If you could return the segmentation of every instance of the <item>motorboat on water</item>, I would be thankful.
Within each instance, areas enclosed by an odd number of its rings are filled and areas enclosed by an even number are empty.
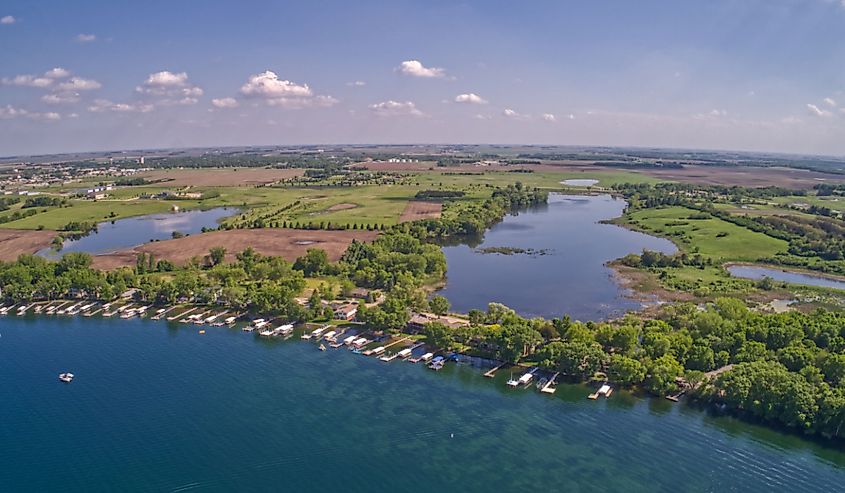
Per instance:
[[[72,382],[73,378],[74,378],[74,374],[67,372],[59,374],[59,380],[63,382],[68,383]]]

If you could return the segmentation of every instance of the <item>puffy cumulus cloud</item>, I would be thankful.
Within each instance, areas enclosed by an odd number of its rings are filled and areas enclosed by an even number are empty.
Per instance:
[[[807,103],[806,107],[810,115],[818,117],[829,117],[833,115],[830,111],[819,108],[817,105]]]
[[[204,94],[203,89],[190,83],[186,72],[182,72],[176,73],[168,71],[160,71],[148,75],[147,79],[141,85],[136,87],[136,92],[147,96],[159,98],[154,104],[167,105],[191,105],[198,103],[198,98]]]
[[[408,61],[403,61],[397,69],[401,74],[415,77],[430,78],[440,78],[445,76],[445,71],[443,68],[431,67],[425,67],[419,60],[406,60]]]
[[[40,88],[45,89],[54,87],[60,79],[64,79],[70,76],[70,71],[61,67],[55,67],[39,75],[24,74],[11,77],[3,77],[0,81],[3,85]],[[63,90],[58,88],[55,90]]]
[[[88,107],[88,111],[98,113],[107,112],[128,113],[132,112],[145,113],[152,111],[155,107],[151,104],[141,102],[131,103],[117,103],[104,99],[96,99],[93,104]]]
[[[75,38],[77,42],[83,43],[87,43],[96,41],[97,38],[95,34],[92,34],[80,33]]]
[[[56,112],[31,112],[25,109],[20,108],[16,108],[10,105],[6,105],[5,107],[0,107],[0,119],[12,119],[22,117],[28,118],[33,120],[46,121],[57,121],[61,119],[61,115]]]
[[[0,18],[0,24],[6,25],[10,25],[16,23],[17,19],[11,15],[7,15]]]
[[[543,121],[552,122],[558,121],[557,120],[555,115],[550,113],[544,113],[542,116]]]
[[[69,79],[56,85],[56,90],[65,92],[72,91],[85,91],[98,89],[103,86],[97,81],[92,79],[86,79],[78,77],[72,77]]]
[[[454,100],[456,103],[477,104],[487,104],[488,101],[477,95],[473,93],[463,93],[465,94],[460,94],[455,97]]]
[[[54,83],[54,79],[49,77],[30,75],[18,75],[11,78],[7,77],[0,79],[3,85],[42,88],[48,88]]]
[[[80,94],[75,92],[65,92],[63,93],[52,93],[43,95],[41,98],[42,101],[48,104],[68,104],[77,103],[80,99]]]
[[[510,108],[507,108],[502,111],[503,116],[510,118],[517,118],[521,115],[520,114],[514,110]]]
[[[211,100],[211,103],[214,107],[223,109],[226,108],[236,108],[240,105],[237,100],[231,97],[226,97],[224,98],[216,98]]]
[[[402,102],[391,100],[380,102],[381,103],[371,104],[369,107],[371,111],[380,116],[423,116],[424,114],[418,109],[416,107],[415,103],[408,101]]]
[[[301,84],[280,78],[275,72],[267,70],[262,73],[251,75],[246,82],[240,89],[240,93],[246,97],[264,100],[269,105],[293,109],[315,107],[330,107],[337,103],[337,99],[329,95],[316,95],[307,84]]]
[[[299,84],[286,80],[281,80],[275,72],[268,70],[259,74],[251,75],[245,84],[241,87],[240,92],[244,95],[250,97],[257,97],[269,99],[288,98],[303,98],[312,96],[313,93],[307,84]]]
[[[55,79],[67,78],[71,74],[68,70],[61,67],[56,67],[49,70],[44,73],[44,77]]]

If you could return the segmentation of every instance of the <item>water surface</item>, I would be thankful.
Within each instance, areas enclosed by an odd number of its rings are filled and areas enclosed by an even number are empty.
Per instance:
[[[428,492],[446,487],[459,492],[542,491],[702,492],[839,491],[845,482],[845,454],[798,438],[661,400],[640,400],[616,391],[609,400],[588,401],[585,386],[562,386],[554,396],[505,388],[506,372],[486,380],[477,368],[448,366],[439,374],[406,362],[386,363],[342,350],[317,351],[314,345],[294,339],[279,343],[231,329],[210,328],[201,336],[195,327],[176,328],[164,322],[86,318],[21,318],[10,316],[0,324],[0,491],[78,492],[117,491],[305,491]],[[72,384],[60,384],[56,374],[69,370],[77,375]]]
[[[595,179],[569,179],[561,181],[561,184],[577,187],[588,187],[593,186],[599,183],[599,180]]]
[[[132,247],[146,243],[153,239],[158,240],[171,239],[173,231],[185,234],[193,234],[201,232],[203,227],[215,229],[222,218],[238,213],[235,209],[223,207],[205,210],[182,211],[147,215],[99,223],[97,231],[79,239],[65,241],[62,250],[57,252],[49,247],[37,253],[48,258],[58,258],[68,252],[83,252],[93,254],[109,253],[118,250]]]
[[[467,245],[444,247],[448,265],[446,286],[440,293],[449,299],[455,312],[466,312],[472,309],[485,309],[489,302],[503,303],[525,316],[557,317],[566,314],[581,320],[602,319],[641,307],[640,303],[626,297],[628,293],[620,286],[606,263],[630,253],[640,253],[644,248],[672,254],[677,249],[670,241],[599,222],[621,216],[626,202],[606,194],[594,196],[551,194],[548,204],[508,216],[485,234],[483,243],[474,248]],[[507,255],[483,252],[490,247],[520,248],[534,253]]]
[[[809,273],[802,273],[760,266],[740,265],[731,265],[726,268],[733,276],[747,279],[758,280],[767,277],[773,280],[787,283],[819,287],[842,290],[845,290],[845,281],[834,279],[820,275],[816,275]]]

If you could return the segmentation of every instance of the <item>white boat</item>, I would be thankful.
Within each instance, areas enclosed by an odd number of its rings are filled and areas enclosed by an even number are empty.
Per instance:
[[[347,337],[342,341],[344,345],[351,345],[356,340],[356,336],[352,335]]]
[[[424,362],[428,362],[434,357],[434,353],[429,352],[427,353],[426,353],[419,359]]]
[[[69,383],[73,380],[74,376],[72,373],[66,372],[68,373],[61,373],[59,376],[59,380],[66,383]]]
[[[326,340],[331,342],[337,333],[336,331],[329,331],[322,337]]]
[[[446,359],[442,356],[435,356],[428,364],[428,368],[437,371],[441,370],[444,367]]]
[[[269,337],[273,335],[275,331],[273,329],[267,328],[268,329],[261,330],[259,333],[259,335],[265,337]]]
[[[397,357],[400,359],[405,359],[411,356],[412,350],[409,348],[407,348],[402,350],[397,353]]]
[[[224,321],[226,325],[230,325],[234,324],[238,317],[234,316],[233,316],[226,318],[225,321]]]
[[[293,333],[294,329],[294,325],[292,324],[286,324],[281,326],[276,329],[276,335],[282,336],[285,337],[289,336]]]
[[[323,326],[323,328],[319,328],[312,331],[311,333],[311,337],[319,338],[325,329]]]
[[[321,343],[319,347],[319,350],[322,351],[326,351],[326,347],[325,345]]]

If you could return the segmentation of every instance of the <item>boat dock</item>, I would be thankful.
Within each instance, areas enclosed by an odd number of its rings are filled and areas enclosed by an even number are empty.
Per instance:
[[[174,306],[164,310],[163,312],[159,313],[158,313],[151,318],[154,320],[159,320],[164,317],[173,310],[177,308],[178,308],[178,306]]]
[[[502,363],[484,373],[483,376],[489,378],[493,378],[497,370],[498,370],[507,365],[507,363],[506,362],[502,362]]]
[[[556,390],[555,384],[556,380],[560,373],[561,372],[557,372],[556,374],[549,379],[547,383],[540,388],[541,392],[550,394],[554,394]]]
[[[167,317],[167,321],[172,321],[176,320],[181,317],[189,314],[197,310],[200,307],[194,307],[188,310],[169,317]]]
[[[596,400],[599,396],[603,395],[605,398],[609,398],[612,393],[613,389],[607,384],[603,384],[596,392],[588,395],[588,398],[592,400]]]

